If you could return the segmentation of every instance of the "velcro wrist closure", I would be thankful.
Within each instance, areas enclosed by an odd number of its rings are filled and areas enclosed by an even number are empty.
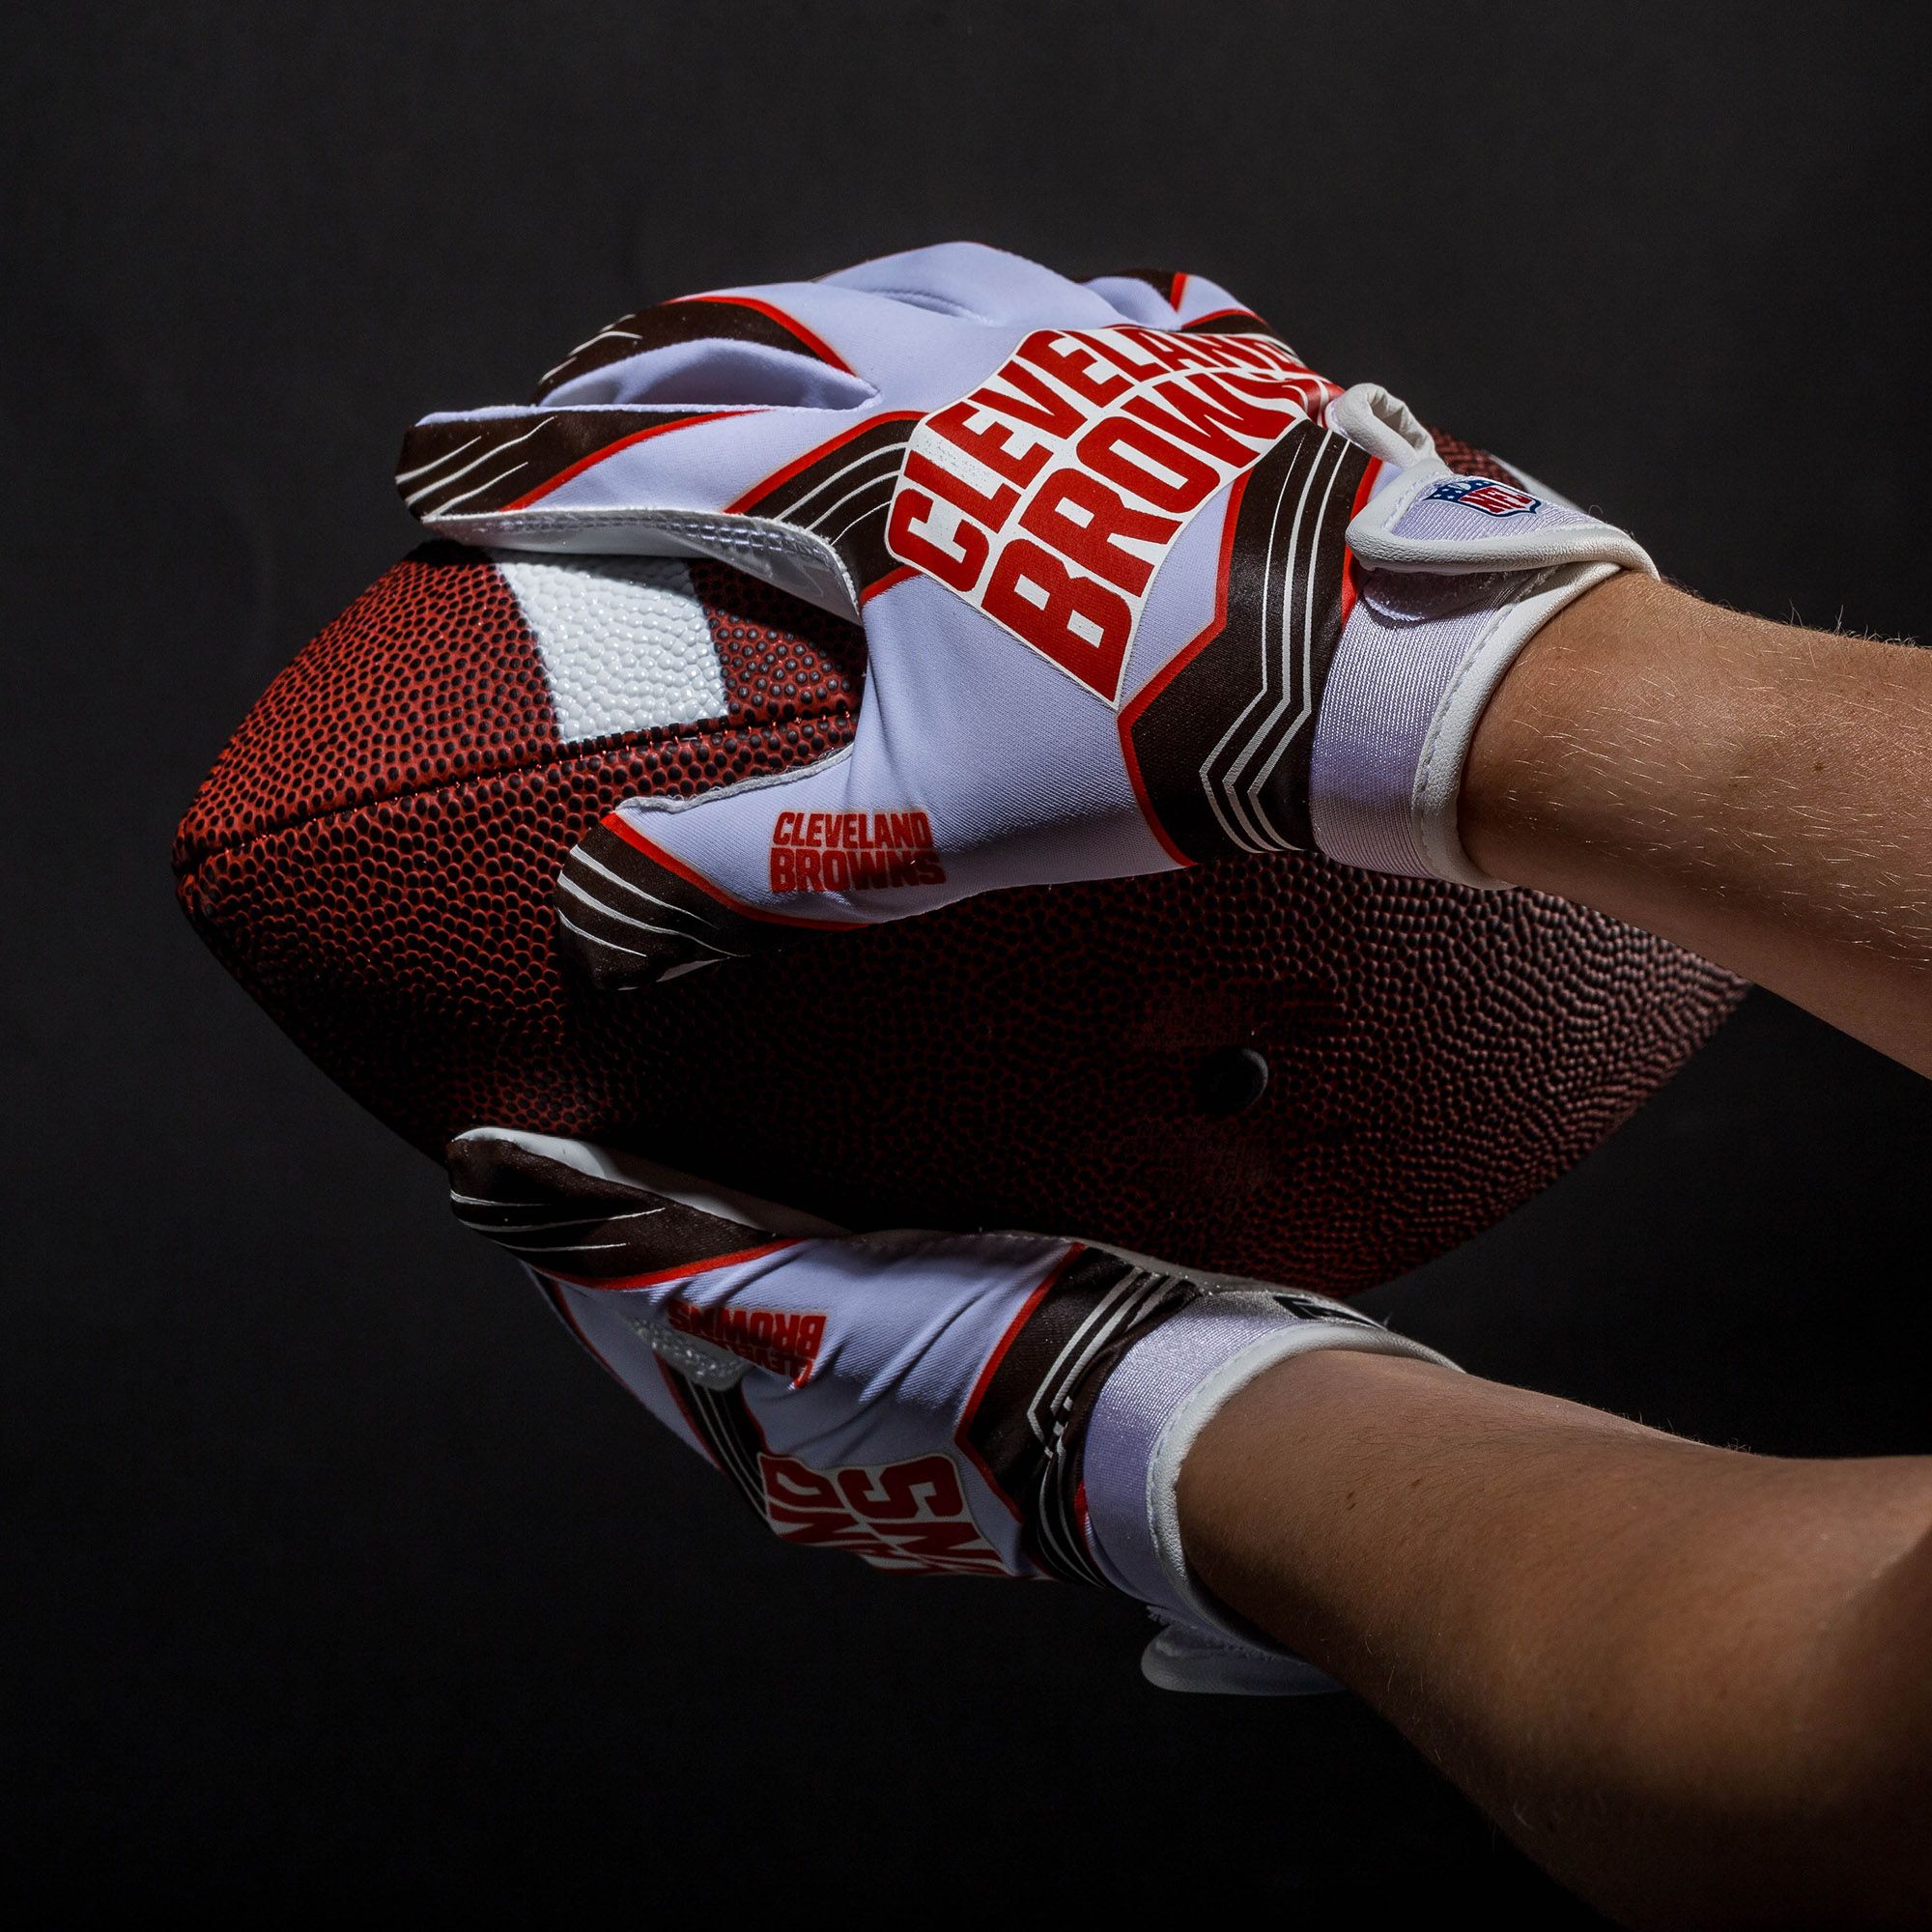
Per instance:
[[[1108,1378],[1091,1417],[1084,1445],[1083,1475],[1089,1548],[1108,1580],[1168,1619],[1279,1657],[1290,1655],[1217,1602],[1191,1573],[1182,1548],[1176,1490],[1181,1465],[1196,1437],[1228,1400],[1267,1369],[1293,1354],[1334,1348],[1407,1355],[1452,1367],[1444,1358],[1339,1304],[1315,1296],[1258,1289],[1214,1293],[1180,1311],[1130,1349]]]
[[[1627,534],[1582,512],[1515,486],[1453,474],[1437,459],[1417,464],[1371,500],[1350,526],[1358,592],[1335,651],[1318,720],[1311,768],[1311,816],[1318,845],[1329,858],[1368,869],[1492,889],[1504,884],[1477,867],[1463,847],[1456,818],[1463,772],[1482,713],[1520,649],[1567,604],[1625,567],[1656,575],[1648,554]]]

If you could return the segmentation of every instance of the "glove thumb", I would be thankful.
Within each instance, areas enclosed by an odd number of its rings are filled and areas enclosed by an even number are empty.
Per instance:
[[[459,1135],[444,1151],[456,1218],[541,1273],[565,1282],[607,1289],[641,1288],[746,1260],[797,1242],[843,1232],[814,1217],[711,1185],[625,1151],[581,1141],[489,1126]]]

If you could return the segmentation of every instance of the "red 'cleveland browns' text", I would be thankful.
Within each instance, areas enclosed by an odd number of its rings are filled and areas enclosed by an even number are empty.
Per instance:
[[[1005,1575],[1006,1565],[973,1521],[955,1466],[947,1455],[935,1453],[895,1464],[818,1470],[792,1457],[764,1452],[757,1458],[766,1518],[775,1532],[790,1543],[843,1549],[883,1570]]]
[[[770,887],[775,894],[835,892],[945,883],[946,874],[936,855],[929,817],[922,810],[829,813],[784,810],[776,816],[770,851]]]
[[[810,1379],[828,1321],[824,1313],[757,1309],[727,1304],[704,1306],[675,1296],[663,1305],[667,1323],[677,1332],[724,1350],[759,1367],[787,1376],[796,1388]]]
[[[1118,699],[1128,654],[1155,569],[1190,520],[1222,487],[1253,466],[1295,422],[1315,414],[1332,388],[1278,342],[1262,335],[1183,334],[1127,327],[1085,331],[1035,330],[986,382],[958,402],[923,418],[913,432],[890,512],[886,546],[899,562],[936,579],[1110,704]]]

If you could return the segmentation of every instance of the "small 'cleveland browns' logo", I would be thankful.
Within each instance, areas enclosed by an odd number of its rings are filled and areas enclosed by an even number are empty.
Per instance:
[[[730,1304],[704,1306],[675,1296],[663,1305],[661,1313],[668,1325],[676,1332],[725,1350],[757,1366],[788,1377],[793,1387],[803,1386],[810,1378],[827,1324],[826,1313],[747,1308]]]
[[[944,884],[947,875],[935,853],[929,817],[922,810],[828,813],[786,810],[776,814],[769,856],[769,886],[774,894],[861,891],[904,886]]]
[[[1248,470],[1295,423],[1318,413],[1332,388],[1266,335],[1178,334],[1132,326],[1092,330],[1036,330],[998,371],[960,401],[923,417],[913,432],[892,502],[886,543],[895,559],[939,581],[1110,705],[1118,702],[1129,652],[1157,569],[1190,521],[1231,480]]]

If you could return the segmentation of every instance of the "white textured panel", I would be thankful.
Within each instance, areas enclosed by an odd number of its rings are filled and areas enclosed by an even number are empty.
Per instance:
[[[721,669],[703,608],[695,594],[686,565],[677,559],[620,555],[568,556],[492,552],[493,559],[509,584],[537,641],[560,734],[570,744],[640,729],[720,717],[726,708]]]

